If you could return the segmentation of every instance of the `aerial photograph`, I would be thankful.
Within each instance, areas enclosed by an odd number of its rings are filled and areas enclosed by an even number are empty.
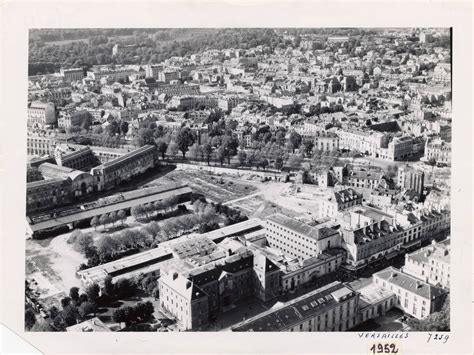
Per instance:
[[[450,277],[452,84],[452,28],[46,28],[29,30],[27,131],[26,224],[24,330],[35,332],[421,332],[450,331]]]

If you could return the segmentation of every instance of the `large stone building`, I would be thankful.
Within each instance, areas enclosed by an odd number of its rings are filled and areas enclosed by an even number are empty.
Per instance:
[[[60,71],[61,76],[63,77],[65,82],[79,81],[83,79],[84,77],[84,72],[82,68],[73,68],[65,69],[61,68]]]
[[[55,178],[56,179],[51,179],[36,181],[27,184],[26,201],[26,213],[27,215],[69,204],[72,200],[71,189],[71,179]]]
[[[93,168],[91,172],[97,181],[99,191],[112,189],[122,182],[128,180],[134,176],[142,173],[155,166],[156,150],[155,146],[146,145],[144,146],[113,160]]]
[[[377,171],[351,170],[345,180],[346,184],[355,188],[376,189],[382,181],[383,173]]]
[[[411,253],[405,255],[405,264],[402,269],[404,273],[415,277],[432,285],[448,289],[450,288],[450,242],[449,239],[440,243],[433,241],[431,245],[425,247]]]
[[[416,142],[415,138],[407,136],[400,137],[394,137],[388,144],[386,152],[386,156],[383,156],[383,154],[379,154],[383,158],[394,161],[405,160],[413,156],[419,152],[414,149],[414,142]],[[384,149],[380,152],[385,151]]]
[[[339,142],[339,147],[342,149],[357,150],[361,152],[372,156],[376,156],[379,152],[380,148],[386,148],[388,144],[388,136],[381,132],[375,132],[356,130],[338,130],[337,133],[340,139]]]
[[[436,163],[441,164],[451,165],[451,144],[440,139],[435,139],[426,142],[424,159],[427,161],[434,160]]]
[[[108,67],[94,67],[93,70],[87,72],[87,77],[93,80],[98,81],[103,78],[107,77],[114,81],[123,81],[128,80],[128,77],[137,73],[137,71],[131,68],[124,67],[118,68],[113,69]]]
[[[44,163],[39,167],[39,171],[45,179],[59,179],[70,180],[70,192],[75,198],[89,194],[96,191],[96,184],[94,178],[90,173],[79,170],[77,170],[63,166],[59,166],[55,164],[48,163]]]
[[[320,211],[320,217],[324,217],[335,218],[340,212],[357,205],[362,205],[362,195],[358,193],[351,188],[342,190],[338,191],[334,191],[328,198],[323,200],[321,204]]]
[[[386,290],[390,290],[396,295],[397,299],[396,307],[402,310],[406,313],[418,319],[423,319],[435,312],[440,311],[444,302],[447,292],[441,288],[429,284],[415,277],[408,275],[393,267],[389,267],[373,275],[373,282]]]
[[[403,241],[400,236],[400,231],[390,216],[377,210],[367,207],[355,207],[354,209],[343,214],[340,218],[342,237],[343,235],[343,246],[348,252],[346,264],[347,269],[354,271],[365,267],[371,263],[381,259],[389,259],[399,254]]]
[[[337,281],[316,290],[305,294],[280,306],[275,307],[240,323],[232,327],[232,331],[240,332],[245,331],[262,331],[266,332],[275,331],[304,332],[333,331],[345,331],[354,327],[360,321],[358,316],[360,295],[348,286]]]
[[[28,116],[27,119],[27,126],[30,128],[43,128],[47,126],[53,126],[57,124],[57,120],[56,116],[55,107],[53,103],[46,103],[35,101],[30,104],[27,111]]]
[[[159,278],[160,307],[163,311],[170,314],[177,319],[178,327],[182,330],[194,330],[201,329],[209,324],[210,320],[214,319],[222,312],[233,307],[235,303],[250,297],[256,297],[264,301],[274,298],[280,293],[280,269],[264,255],[244,248],[235,253],[231,252],[225,258],[182,273],[171,271],[165,273]]]
[[[62,166],[78,170],[89,171],[99,162],[97,158],[92,151],[88,146],[84,147],[78,147],[78,149],[68,146],[62,146],[58,145],[54,152],[55,161],[58,166]]]
[[[268,217],[265,222],[266,236],[269,246],[281,251],[288,256],[304,260],[318,255],[327,249],[333,248],[341,246],[341,238],[339,232],[331,228],[325,227],[312,226],[281,214],[275,214]]]
[[[279,265],[281,272],[281,288],[283,293],[288,292],[292,292],[303,287],[311,282],[318,282],[322,277],[335,272],[346,262],[346,251],[341,248],[332,248],[326,250],[317,256],[302,260],[295,259],[291,260],[284,256],[281,257],[281,260],[276,261],[274,257],[270,259]]]
[[[312,135],[314,146],[314,150],[326,152],[330,152],[339,150],[339,137],[335,134],[331,132],[322,131],[318,131]]]
[[[52,155],[56,146],[56,140],[48,137],[37,136],[31,135],[27,135],[27,155],[34,155],[41,156],[48,155],[48,156]]]
[[[408,190],[412,190],[420,194],[424,193],[423,192],[424,186],[424,172],[410,167],[411,166],[405,165],[407,166],[399,166],[397,173],[397,183],[398,187],[404,189]]]

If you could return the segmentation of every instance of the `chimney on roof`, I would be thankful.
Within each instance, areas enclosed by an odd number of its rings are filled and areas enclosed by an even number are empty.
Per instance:
[[[420,281],[416,281],[416,287],[417,289],[422,287],[422,285]]]
[[[434,245],[432,246],[436,245],[436,241],[433,239],[431,243],[431,245]]]
[[[178,274],[179,273],[175,272],[173,274],[173,280],[176,280],[178,278]]]

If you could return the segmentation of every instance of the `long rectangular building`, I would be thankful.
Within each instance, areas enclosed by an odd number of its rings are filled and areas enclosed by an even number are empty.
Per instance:
[[[81,271],[78,274],[84,284],[97,283],[101,285],[107,275],[124,278],[131,277],[140,273],[144,274],[154,272],[160,272],[163,262],[173,259],[173,262],[177,263],[179,258],[179,254],[176,250],[182,242],[188,240],[183,237],[166,242],[161,243],[159,247],[154,249],[150,250],[101,265]],[[238,235],[258,229],[262,228],[260,219],[252,219],[242,222],[200,235],[202,239],[207,239],[217,243],[228,237]]]
[[[315,256],[326,249],[341,246],[341,239],[340,235],[336,230],[326,227],[314,227],[282,214],[275,214],[268,217],[265,223],[267,241],[271,247],[282,251],[289,256],[295,257],[304,260]]]
[[[97,179],[99,191],[112,189],[124,181],[128,180],[132,177],[143,173],[155,165],[156,153],[156,147],[152,145],[146,145],[115,159],[91,169],[91,173]]]
[[[321,288],[306,294],[279,307],[273,308],[238,324],[232,327],[232,331],[238,332],[247,331],[262,331],[266,332],[273,331],[282,331],[299,332],[306,331],[310,332],[323,331],[345,331],[355,326],[358,322],[359,294],[346,285],[336,281]]]
[[[129,210],[134,206],[152,203],[171,197],[178,197],[179,202],[189,201],[192,191],[188,186],[184,185],[171,186],[152,187],[145,189],[140,189],[107,197],[98,201],[93,203],[73,206],[64,211],[57,211],[53,216],[49,215],[44,215],[33,218],[28,218],[28,232],[33,238],[36,234],[64,226],[72,227],[80,222],[86,221],[96,216],[121,210]],[[47,180],[32,183],[30,184],[40,185],[53,180]]]

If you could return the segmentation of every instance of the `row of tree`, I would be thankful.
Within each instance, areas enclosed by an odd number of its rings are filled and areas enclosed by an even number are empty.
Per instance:
[[[103,214],[99,216],[95,216],[91,219],[90,224],[90,225],[96,229],[97,229],[98,226],[102,225],[105,230],[106,225],[111,223],[113,227],[114,226],[116,222],[120,221],[123,224],[127,217],[127,215],[125,211],[124,210],[120,210],[116,212],[114,211],[107,214]]]
[[[175,196],[171,196],[161,201],[156,201],[153,203],[144,204],[135,206],[131,208],[131,214],[135,219],[147,218],[147,219],[155,214],[159,213],[164,211],[165,213],[171,210],[176,207],[179,202],[179,198]]]

